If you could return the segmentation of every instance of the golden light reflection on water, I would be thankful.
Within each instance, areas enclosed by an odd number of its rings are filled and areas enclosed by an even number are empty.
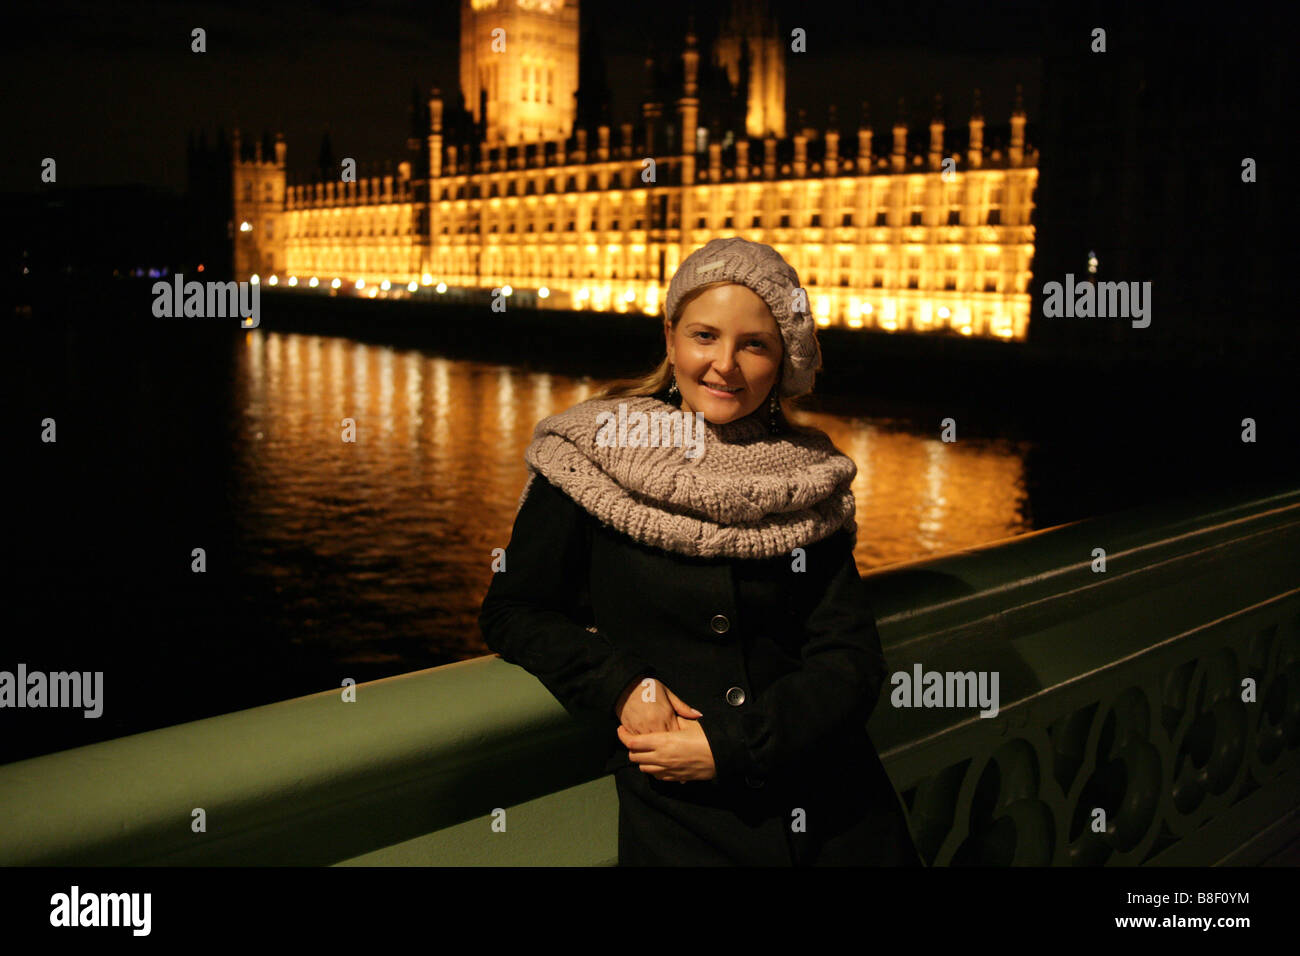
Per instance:
[[[921,434],[870,419],[808,412],[799,418],[823,430],[840,450],[852,458],[859,468],[853,484],[859,529],[856,556],[861,571],[965,549],[1031,530],[1027,512],[1024,448],[1008,442],[965,439],[947,443],[940,440],[937,420],[934,434]]]
[[[341,643],[339,658],[373,662],[405,660],[436,647],[450,661],[484,653],[475,619],[491,575],[492,549],[507,545],[526,471],[523,455],[537,421],[589,398],[605,383],[448,358],[328,337],[274,333],[258,329],[245,333],[235,386],[243,416],[237,425],[236,470],[240,482],[239,522],[257,572],[275,579],[284,626],[313,639]],[[1024,450],[1005,443],[964,440],[946,444],[933,435],[918,434],[875,419],[802,412],[857,464],[858,565],[863,570],[970,547],[1031,530],[1025,515]],[[356,440],[345,441],[348,419]]]

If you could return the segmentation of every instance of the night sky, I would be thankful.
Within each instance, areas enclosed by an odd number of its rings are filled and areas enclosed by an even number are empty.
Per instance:
[[[186,132],[241,126],[246,138],[277,130],[286,134],[290,176],[308,176],[327,127],[336,156],[353,155],[361,164],[404,159],[412,85],[425,96],[434,84],[452,97],[458,88],[459,3],[454,0],[231,2],[132,2],[125,6],[58,0],[9,8],[3,41],[3,111],[8,148],[0,152],[5,192],[40,191],[39,166],[45,155],[57,158],[60,186],[147,184],[179,192],[184,189]],[[951,124],[966,122],[972,86],[980,86],[987,122],[1006,123],[1016,82],[1022,83],[1032,131],[1038,105],[1043,30],[1041,3],[1031,0],[1000,3],[991,13],[984,4],[891,2],[870,4],[774,3],[783,36],[799,25],[808,32],[808,53],[790,55],[787,69],[788,132],[803,105],[808,126],[823,127],[828,103],[837,103],[841,129],[856,127],[859,101],[869,99],[877,131],[892,123],[898,98],[906,96],[913,124],[924,122],[936,92],[943,94]],[[583,22],[599,19],[616,122],[638,118],[646,34],[655,28],[684,33],[687,10],[701,20],[717,2],[589,3],[582,3]],[[208,31],[207,53],[190,53],[190,31],[199,25]]]

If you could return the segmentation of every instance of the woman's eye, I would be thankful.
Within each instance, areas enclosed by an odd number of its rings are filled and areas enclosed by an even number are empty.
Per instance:
[[[758,339],[752,339],[747,344],[759,347],[761,349],[766,349],[766,343]],[[692,333],[692,337],[712,336],[713,333],[699,331]]]

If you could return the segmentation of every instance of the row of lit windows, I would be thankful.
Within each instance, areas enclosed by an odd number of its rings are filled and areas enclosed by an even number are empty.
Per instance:
[[[273,179],[269,179],[264,182],[263,201],[268,202],[277,202],[279,198],[278,192],[276,188],[276,181]],[[244,180],[243,200],[250,203],[254,201],[254,182],[250,179]]]
[[[792,221],[814,228],[823,227],[823,215],[820,202],[810,202],[802,213],[791,214],[789,196],[782,196],[779,208],[779,220],[782,227],[789,227]],[[976,224],[998,225],[1001,221],[1001,205],[993,204],[980,207],[976,213],[979,220]],[[888,205],[881,196],[875,204],[874,216],[868,214],[868,220],[879,226],[888,226]],[[946,225],[961,225],[962,206],[958,204],[946,208]],[[843,205],[839,214],[840,226],[854,226],[855,207]],[[915,226],[925,225],[924,207],[908,209],[908,224]],[[742,218],[736,216],[737,200],[732,196],[721,206],[728,219]],[[464,187],[454,190],[444,188],[442,199],[446,201],[463,198]],[[622,201],[637,207],[642,204],[624,195]],[[602,201],[612,204],[619,203],[619,197],[610,197]],[[672,196],[675,208],[680,204],[679,193]],[[750,209],[763,206],[761,196],[759,201],[749,205]],[[516,212],[521,208],[531,211],[537,207],[531,205],[524,207],[514,207]],[[495,197],[495,186],[489,192],[488,198]],[[750,217],[757,220],[761,217],[761,211]],[[935,211],[941,215],[945,210],[940,206]],[[708,214],[699,217],[702,221]]]
[[[553,70],[527,65],[523,65],[523,82],[521,86],[521,101],[538,103],[543,101],[540,97],[544,88],[544,103],[553,104]]]
[[[514,220],[501,223],[489,220],[486,231],[490,234],[513,234],[518,231]],[[523,224],[522,233],[555,232],[556,222],[548,219],[542,229],[535,229],[535,222],[530,219]],[[1000,210],[986,210],[982,218],[974,225],[1001,225]],[[453,234],[477,234],[481,232],[480,223],[457,223]],[[873,222],[876,227],[889,226],[887,211],[876,212]],[[738,229],[736,216],[724,216],[718,228]],[[659,224],[656,228],[680,229],[680,217],[672,216],[664,223]],[[960,210],[951,210],[947,220],[947,226],[961,226]],[[644,217],[628,219],[628,229],[639,230],[646,228]],[[759,229],[764,228],[762,215],[752,215],[746,228]],[[822,215],[814,213],[810,216],[807,228],[823,228]],[[791,215],[781,214],[774,228],[792,228]],[[708,216],[698,216],[695,221],[695,228],[703,230],[711,228]],[[855,215],[845,212],[840,219],[840,227],[853,227]],[[616,232],[622,228],[622,219],[613,217],[605,229]],[[588,231],[602,231],[599,218],[589,219]],[[923,226],[920,214],[916,212],[908,223],[912,226]],[[565,222],[564,232],[575,232],[577,223],[570,219]],[[439,232],[444,235],[453,235],[451,223],[444,223]]]
[[[500,196],[556,194],[556,177],[550,176],[543,180],[539,194],[537,180],[530,178],[523,180],[522,193],[517,188],[518,179],[510,179],[505,182],[504,193],[500,191],[498,182],[494,180],[486,184],[486,192],[482,183],[464,183],[441,187],[439,199],[444,200],[492,198]],[[642,183],[636,170],[612,171],[609,175],[608,190],[635,188]],[[950,207],[949,216],[966,203],[962,187],[955,187],[944,191],[941,206]],[[924,206],[923,192],[914,187],[907,200],[914,219]],[[996,208],[1003,204],[1004,190],[1001,183],[988,188],[988,206]],[[601,191],[598,174],[588,173],[585,192]],[[264,186],[264,201],[276,202],[277,196],[273,181],[267,181]],[[576,174],[566,177],[564,193],[574,193],[579,191]],[[244,182],[244,201],[253,202],[254,184],[250,179]],[[791,194],[787,192],[781,195],[780,208],[787,211],[791,208]],[[808,197],[808,206],[815,209],[821,205],[821,197],[814,193]],[[875,190],[872,198],[876,205],[883,204],[884,190]],[[728,197],[728,204],[734,207],[734,194]]]
[[[290,237],[294,238],[309,239],[335,237],[350,237],[361,238],[369,236],[396,236],[401,235],[414,236],[417,231],[414,225],[409,225],[405,228],[395,227],[390,230],[382,225],[376,229],[373,225],[369,228],[349,229],[324,229],[307,227],[296,233],[291,232]],[[269,223],[266,234],[270,237]]]
[[[555,175],[542,178],[509,178],[504,181],[504,192],[496,178],[486,182],[465,182],[441,186],[439,198],[443,200],[487,198],[522,195],[555,194],[559,180]],[[987,192],[987,205],[1000,206],[1004,203],[1004,186],[999,183],[985,187],[976,183],[969,186],[954,186],[943,189],[939,205],[962,206],[967,202],[967,188],[982,193]],[[640,169],[610,170],[605,190],[618,190],[645,185]],[[586,174],[586,190],[579,190],[579,173],[571,174],[564,178],[564,193],[603,191],[598,173],[592,172]],[[913,187],[907,198],[908,207],[923,207],[926,203],[924,189]],[[781,208],[789,210],[793,195],[787,191],[781,193]],[[882,204],[887,189],[877,188],[871,192],[877,205]],[[815,208],[821,204],[821,196],[815,191],[808,196],[808,205]],[[734,201],[734,193],[728,193],[729,200]],[[984,196],[980,195],[978,200],[982,206]]]
[[[293,201],[300,205],[309,207],[317,201],[327,201],[338,202],[344,198],[342,189],[343,183],[338,183],[333,196],[326,199],[325,190],[321,190],[321,199],[318,200],[312,186],[307,186],[305,193],[300,190]],[[349,205],[356,204],[365,206],[375,204],[379,198],[377,185],[376,191],[365,195],[360,195],[361,185],[354,183],[356,187],[352,195],[347,197]],[[389,196],[384,196],[383,204],[405,204],[410,199],[410,191],[394,187]],[[266,185],[264,201],[269,202],[279,201],[269,181]],[[245,182],[244,201],[252,202],[252,182]]]
[[[444,200],[474,198],[491,198],[500,196],[539,195],[539,181],[532,178],[523,179],[522,191],[517,187],[518,179],[506,179],[504,192],[500,191],[498,182],[494,180],[487,183],[464,183],[441,187],[440,199]],[[637,170],[622,171],[610,171],[607,189],[619,190],[625,187],[631,188],[641,182]],[[557,191],[557,178],[549,175],[540,184],[541,193],[554,195]],[[589,173],[586,178],[585,191],[591,192],[602,191],[597,173]],[[580,191],[578,184],[578,174],[572,174],[565,179],[563,192],[572,193]]]
[[[323,230],[320,225],[306,225],[298,235],[307,238],[316,238],[324,236],[411,235],[418,231],[412,223],[404,229],[394,226],[391,231],[387,225],[364,225],[356,230],[341,224],[329,229],[330,222]],[[513,234],[517,233],[516,222],[488,221],[487,234]],[[552,233],[556,231],[556,221],[547,219],[542,229],[535,229],[536,223],[531,219],[523,224],[523,233],[545,232]],[[481,234],[480,222],[458,223],[453,234]],[[976,225],[997,225],[1001,223],[1000,210],[985,210],[981,221]],[[626,220],[628,229],[641,230],[646,228],[646,221],[642,216]],[[680,216],[673,215],[656,228],[680,229]],[[888,213],[882,210],[876,213],[873,222],[876,227],[888,227]],[[823,228],[822,214],[814,213],[809,216],[807,228]],[[961,226],[960,210],[950,210],[947,222],[948,226]],[[725,229],[736,229],[737,216],[725,216],[719,227]],[[778,218],[776,228],[791,228],[791,216],[783,213]],[[855,216],[851,213],[843,213],[840,222],[840,227],[853,227]],[[617,231],[623,228],[623,218],[611,218],[606,230]],[[763,216],[755,215],[749,218],[749,228],[763,229]],[[588,231],[601,231],[600,218],[586,219]],[[695,229],[710,229],[709,216],[698,216]],[[577,220],[567,219],[563,232],[576,232]],[[451,223],[443,223],[440,230],[441,235],[453,235]],[[909,225],[923,226],[919,213],[913,213]]]
[[[961,205],[966,202],[968,189],[978,194],[988,191],[988,204],[997,206],[1003,204],[1004,188],[1002,183],[996,182],[986,187],[976,181],[968,185],[955,184],[942,189],[941,205]],[[924,184],[914,184],[909,188],[907,206],[925,206],[927,189]],[[984,197],[977,194],[976,201],[982,201]]]

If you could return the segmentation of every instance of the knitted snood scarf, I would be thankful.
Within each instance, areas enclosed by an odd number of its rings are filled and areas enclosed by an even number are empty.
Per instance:
[[[602,523],[646,545],[692,557],[770,558],[816,542],[846,527],[856,540],[855,501],[850,487],[857,468],[820,430],[784,428],[780,434],[769,434],[766,403],[742,419],[717,425],[652,396],[589,400],[539,422],[525,456],[530,473],[519,501],[520,508],[538,472]],[[691,438],[675,446],[663,438],[654,448],[658,429],[637,429],[630,423],[634,412],[673,414],[697,441],[693,458]],[[619,404],[625,403],[623,440],[618,439]]]

